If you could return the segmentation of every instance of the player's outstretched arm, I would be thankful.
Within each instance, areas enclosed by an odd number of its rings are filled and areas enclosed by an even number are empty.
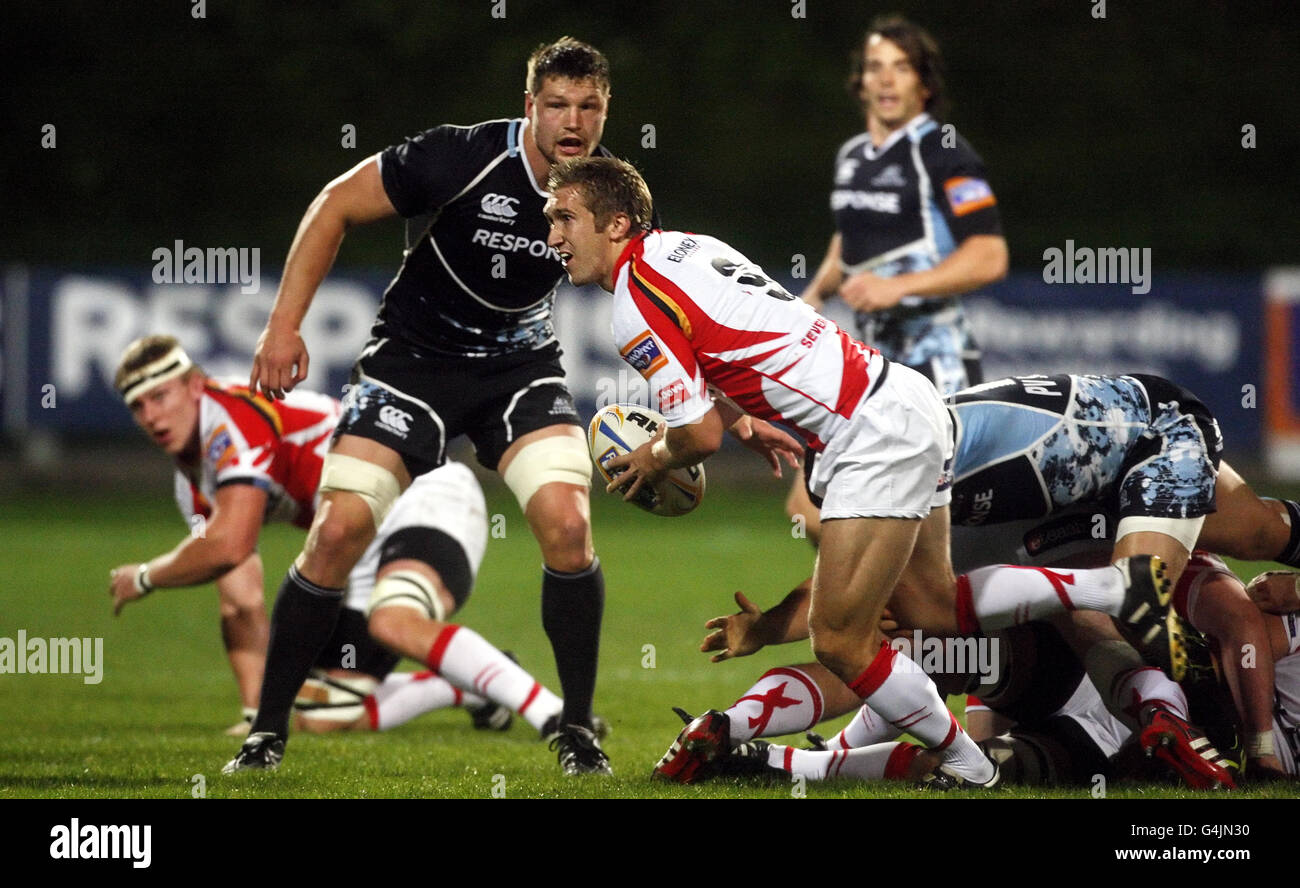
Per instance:
[[[780,644],[807,639],[809,635],[807,614],[810,602],[811,577],[794,589],[777,605],[764,613],[740,591],[735,592],[735,600],[740,609],[736,614],[714,618],[706,622],[706,628],[714,630],[703,641],[700,648],[701,652],[718,651],[710,660],[715,663],[736,657],[747,656],[771,644]]]
[[[377,157],[371,157],[326,185],[308,208],[299,226],[287,258],[283,275],[267,325],[258,341],[250,376],[250,388],[261,391],[269,397],[280,398],[307,377],[309,356],[299,330],[316,291],[332,266],[346,231],[352,227],[397,214],[383,186]]]
[[[211,518],[197,528],[196,532],[172,550],[143,564],[122,565],[111,572],[110,590],[116,617],[127,603],[143,597],[157,587],[176,587],[197,585],[216,579],[245,561],[254,551],[261,526],[266,502],[266,492],[250,484],[229,484],[218,489]]]

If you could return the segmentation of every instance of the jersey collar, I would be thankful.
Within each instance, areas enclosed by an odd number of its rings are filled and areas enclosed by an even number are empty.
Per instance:
[[[869,136],[864,149],[864,154],[868,160],[873,160],[882,155],[901,139],[912,135],[921,127],[930,121],[930,115],[926,112],[922,112],[903,127],[895,131],[878,147],[874,146]]]
[[[538,195],[544,198],[549,198],[549,194],[542,185],[538,183],[533,173],[524,144],[524,139],[529,126],[529,120],[525,118],[518,119],[517,138],[514,145],[510,146],[510,151],[517,155],[530,183]]]
[[[620,275],[622,267],[629,262],[632,258],[641,256],[644,251],[646,238],[650,232],[646,231],[638,234],[624,247],[614,265],[612,277],[616,281]]]

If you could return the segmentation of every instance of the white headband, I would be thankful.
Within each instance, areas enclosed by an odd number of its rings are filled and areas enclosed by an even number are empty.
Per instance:
[[[180,376],[193,367],[193,363],[185,351],[178,345],[161,357],[127,376],[119,388],[122,398],[128,405],[135,399],[158,385]]]

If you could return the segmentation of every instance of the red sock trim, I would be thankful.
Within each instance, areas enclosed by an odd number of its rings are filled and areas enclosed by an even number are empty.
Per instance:
[[[875,693],[891,674],[893,662],[897,652],[889,646],[887,642],[882,641],[880,649],[868,667],[848,686],[858,697],[865,700]]]
[[[535,681],[529,693],[523,703],[518,710],[519,715],[523,715],[535,699],[539,694],[541,687],[540,683]]]
[[[957,577],[956,587],[955,612],[958,627],[960,634],[973,634],[978,633],[980,629],[973,602],[972,586],[968,575],[964,574]]]
[[[447,625],[439,633],[430,649],[425,661],[428,666],[436,672],[440,671],[440,663],[454,635],[459,629],[459,625]]]
[[[950,729],[946,737],[941,743],[933,748],[937,750],[942,750],[947,748],[962,731],[955,716],[949,711],[950,719]]]
[[[783,758],[783,769],[788,772],[792,772],[793,747],[786,746]]]
[[[453,705],[458,707],[462,705],[463,701],[463,692],[460,688],[453,685],[452,687],[453,695]]]
[[[901,780],[907,778],[909,768],[921,751],[921,747],[905,742],[899,742],[889,756],[883,774],[884,779],[896,779]]]
[[[368,695],[363,699],[363,703],[369,724],[371,730],[379,731],[379,720],[378,703],[374,695]]]

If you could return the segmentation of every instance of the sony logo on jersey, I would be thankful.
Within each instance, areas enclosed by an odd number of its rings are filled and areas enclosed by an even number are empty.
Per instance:
[[[548,257],[559,263],[559,253],[548,246],[544,240],[536,240],[501,232],[489,232],[483,229],[477,229],[471,239],[472,243],[483,245],[491,249],[509,252],[518,252],[523,251],[534,257]]]
[[[494,221],[502,221],[513,225],[513,220],[518,214],[514,205],[519,203],[518,198],[492,193],[487,193],[480,199],[480,217]]]
[[[687,398],[687,391],[685,383],[682,379],[677,379],[668,385],[661,388],[657,394],[660,412],[666,412],[684,403]]]
[[[897,214],[901,212],[900,201],[900,194],[892,192],[873,192],[838,189],[831,194],[831,208],[833,212],[847,207],[853,209],[864,209],[886,213]]]

